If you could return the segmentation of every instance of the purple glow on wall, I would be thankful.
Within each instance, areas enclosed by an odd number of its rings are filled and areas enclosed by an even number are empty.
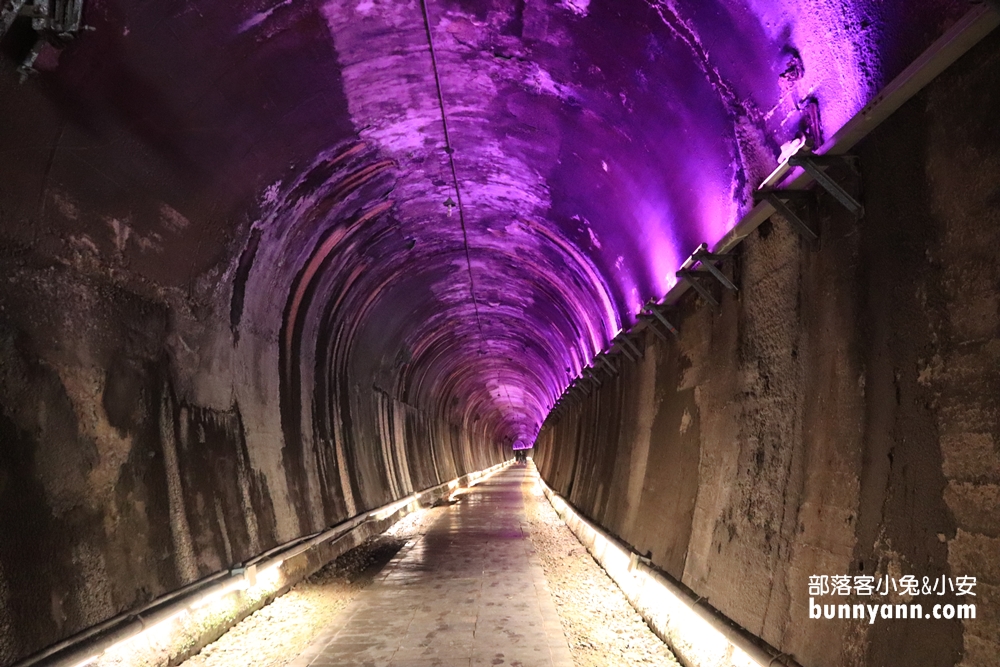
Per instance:
[[[621,329],[631,327],[644,301],[661,298],[676,282],[675,270],[699,244],[717,242],[752,204],[752,191],[777,163],[783,145],[809,135],[816,143],[831,135],[964,10],[953,0],[924,0],[916,9],[903,0],[691,0],[593,0],[588,3],[522,3],[500,0],[428,0],[427,9],[440,80],[435,80],[421,6],[418,2],[370,3],[328,0],[321,11],[342,64],[337,76],[360,140],[371,153],[369,165],[393,163],[391,182],[377,195],[344,194],[333,177],[317,178],[323,159],[271,192],[272,218],[334,225],[350,212],[356,218],[391,198],[392,202],[330,253],[338,259],[296,258],[304,266],[325,268],[304,287],[324,294],[302,318],[320,317],[319,304],[355,304],[321,316],[345,338],[333,345],[357,386],[378,386],[407,405],[435,411],[453,423],[488,431],[499,440],[529,442],[561,391]],[[274,16],[243,21],[246,33],[267,35]],[[315,237],[315,231],[296,238],[285,222],[288,247]],[[449,214],[443,203],[449,198],[463,205]],[[336,212],[325,202],[339,196]],[[444,135],[441,101],[450,136]]]

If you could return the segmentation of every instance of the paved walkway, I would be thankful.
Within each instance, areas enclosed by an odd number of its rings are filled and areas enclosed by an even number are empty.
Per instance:
[[[406,545],[367,588],[335,618],[328,629],[288,667],[360,666],[364,667],[573,667],[572,659],[540,564],[535,556],[525,528],[523,494],[534,480],[534,473],[517,464],[498,473],[471,489],[419,538]]]

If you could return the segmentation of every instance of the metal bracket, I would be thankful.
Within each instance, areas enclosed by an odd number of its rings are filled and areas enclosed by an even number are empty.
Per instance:
[[[790,222],[799,233],[806,238],[814,241],[819,238],[819,234],[808,221],[802,219],[788,204],[792,202],[805,202],[810,208],[815,201],[815,196],[813,192],[805,190],[794,190],[760,189],[754,193],[754,200],[764,200],[771,204],[780,215]]]
[[[676,272],[677,277],[688,280],[692,287],[708,302],[714,306],[718,306],[719,302],[714,297],[697,278],[704,273],[702,272],[687,269],[683,269]]]
[[[640,313],[639,318],[647,323],[648,328],[658,337],[665,342],[669,342],[669,339],[662,333],[657,325],[658,321],[669,332],[675,336],[679,336],[679,331],[664,315],[661,311],[662,306],[655,303],[655,300],[651,300],[645,305],[645,309]]]
[[[617,376],[619,372],[613,363],[608,358],[604,353],[601,353],[597,355],[596,354],[595,359],[602,363],[609,371],[613,376]]]
[[[824,171],[824,167],[835,166],[846,166],[854,172],[858,173],[856,156],[840,155],[814,155],[810,153],[799,152],[788,159],[789,165],[803,168],[824,189],[841,203],[848,211],[857,216],[863,216],[864,210],[862,204],[858,201]]]
[[[701,266],[697,269],[683,268],[675,274],[680,278],[686,279],[691,285],[703,298],[714,306],[718,307],[719,303],[704,285],[697,279],[702,276],[710,275],[718,281],[727,289],[731,291],[738,291],[737,287],[715,266],[713,262],[729,259],[732,255],[724,254],[715,254],[708,251],[707,244],[702,243],[696,250],[689,259],[685,261],[684,266],[691,266],[696,262]]]
[[[666,336],[658,329],[652,316],[646,313],[641,313],[637,318],[641,321],[646,322],[647,328],[653,332],[657,337],[665,343],[669,342]]]
[[[669,331],[675,336],[679,335],[679,331],[677,327],[667,320],[663,313],[661,311],[659,307],[654,305],[649,307],[648,312],[662,323],[666,328]]]
[[[636,361],[643,356],[642,352],[636,344],[630,339],[628,334],[623,332],[624,333],[620,333],[616,340],[620,339],[635,355],[634,361]]]
[[[594,369],[590,367],[586,367],[582,370],[585,377],[593,382],[599,387],[601,387],[603,383],[599,379],[594,371]]]
[[[730,259],[732,255],[726,254],[718,254],[710,253],[707,248],[707,244],[703,244],[693,253],[692,258],[700,263],[701,268],[706,270],[710,273],[727,289],[731,291],[738,291],[737,287],[712,263],[715,261],[722,261]]]
[[[631,361],[635,362],[639,360],[633,356],[633,353],[623,346],[621,347],[616,346],[615,348],[612,348],[612,351],[620,352],[622,354]]]

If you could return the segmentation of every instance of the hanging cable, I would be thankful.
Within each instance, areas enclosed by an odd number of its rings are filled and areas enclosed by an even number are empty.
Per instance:
[[[475,289],[475,283],[471,263],[471,255],[461,193],[459,185],[454,157],[454,150],[451,142],[435,49],[434,47],[426,0],[420,0],[425,30],[431,59],[433,74],[435,81],[445,143],[445,151],[448,157],[457,203],[456,207],[458,211],[470,283],[470,291],[481,339],[484,340],[483,331]]]
[[[436,88],[445,143],[445,151],[448,156],[455,194],[457,202],[453,202],[454,206],[448,206],[449,218],[453,207],[457,208],[463,239],[467,267],[470,283],[470,294],[472,299],[477,325],[480,335],[480,353],[485,355],[485,337],[477,299],[475,291],[475,282],[471,262],[471,254],[461,192],[459,186],[453,148],[451,141],[438,66],[427,5],[427,0],[420,0],[420,2]],[[509,408],[513,407],[506,384],[502,380],[498,370],[497,378],[506,396]],[[446,205],[451,201],[449,197]]]

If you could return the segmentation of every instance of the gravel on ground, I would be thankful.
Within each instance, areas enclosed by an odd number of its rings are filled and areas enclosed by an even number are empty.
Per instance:
[[[525,491],[526,528],[544,570],[576,667],[631,667],[635,665],[675,667],[679,665],[668,647],[652,632],[618,588],[557,515],[536,484]],[[308,647],[335,615],[360,593],[408,540],[418,536],[449,507],[445,504],[409,515],[385,533],[348,552],[230,630],[223,637],[183,663],[180,667],[283,667]]]
[[[311,644],[333,617],[362,591],[408,540],[414,538],[442,512],[445,508],[429,508],[408,515],[384,533],[345,553],[282,596],[237,624],[219,639],[183,663],[180,667],[282,667],[294,659]]]
[[[530,538],[539,557],[569,644],[575,667],[630,667],[636,665],[675,666],[679,664],[668,646],[656,636],[627,600],[622,592],[560,518],[536,484],[525,493],[525,505]]]

